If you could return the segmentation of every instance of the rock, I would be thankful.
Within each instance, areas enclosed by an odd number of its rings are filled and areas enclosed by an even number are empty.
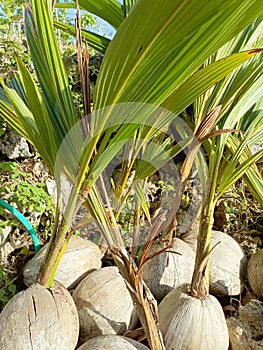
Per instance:
[[[229,333],[230,341],[230,350],[256,350],[263,349],[263,304],[259,300],[253,299],[247,304],[239,308],[239,316],[236,318],[232,317],[227,320],[227,324]]]
[[[10,242],[6,242],[5,244],[1,246],[0,253],[0,263],[3,264],[8,264],[8,258],[9,256],[14,250],[15,249]]]
[[[27,143],[26,139],[19,135],[18,135],[11,131],[7,131],[0,140],[0,151],[10,159],[25,158],[32,157],[32,155],[29,149],[28,143]]]
[[[250,147],[251,153],[254,154],[263,149],[263,141],[260,141]]]
[[[1,227],[0,230],[0,246],[2,247],[7,238],[11,232],[12,231],[12,227],[10,226],[4,226],[6,227]]]
[[[59,199],[61,208],[65,208],[68,202],[70,194],[70,192],[72,188],[72,186],[68,180],[62,175],[61,174],[60,181],[60,195]],[[57,187],[56,180],[54,179],[47,179],[45,183],[46,183],[47,190],[49,195],[52,196],[54,206],[57,202]]]

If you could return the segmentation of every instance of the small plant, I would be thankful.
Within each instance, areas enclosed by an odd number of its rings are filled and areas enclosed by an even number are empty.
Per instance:
[[[39,231],[44,239],[47,240],[50,234],[52,223],[52,212],[53,208],[52,203],[52,198],[46,191],[44,182],[38,182],[38,181],[31,172],[24,171],[23,166],[16,162],[0,162],[0,173],[1,177],[0,182],[0,197],[10,203],[13,203],[21,213],[25,214],[29,212],[41,213],[40,222],[34,223],[39,225]],[[0,222],[0,227],[13,226],[19,226],[16,219],[7,217],[4,221]],[[45,225],[42,224],[43,220],[45,221]],[[3,209],[1,208],[1,213],[3,213]],[[42,230],[42,226],[45,228]]]
[[[22,181],[16,185],[16,191],[13,196],[12,195],[14,201],[16,201],[21,204],[24,208],[28,208],[29,210],[33,210],[41,212],[46,210],[48,211],[52,209],[52,200],[51,198],[44,189],[45,184],[40,182],[39,187],[37,187],[27,182],[23,181]]]
[[[226,193],[222,198],[222,206],[223,213],[226,217],[226,221],[225,230],[228,232],[247,232],[251,231],[255,234],[260,234],[262,227],[262,215],[261,211],[262,209],[260,205],[253,197],[249,191],[244,181],[241,180],[232,186]]]
[[[52,197],[46,192],[45,187],[45,183],[41,182],[40,183],[36,183],[33,178],[33,174],[25,172],[21,169],[18,163],[14,162],[2,162],[0,165],[0,174],[2,175],[2,179],[0,180],[1,188],[1,192],[5,194],[9,201],[17,203],[20,209],[41,212],[48,211],[52,210]],[[4,187],[3,181],[5,181],[5,185]]]
[[[12,279],[11,281],[7,273],[2,265],[0,265],[0,312],[3,308],[8,302],[16,293],[16,287]]]

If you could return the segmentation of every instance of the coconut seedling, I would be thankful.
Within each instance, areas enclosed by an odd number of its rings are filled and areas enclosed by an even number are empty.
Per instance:
[[[208,294],[202,298],[198,298],[194,297],[189,294],[189,286],[185,284],[172,290],[162,301],[159,306],[160,316],[160,328],[164,336],[165,345],[167,350],[176,348],[177,349],[199,349],[204,346],[208,349],[227,350],[229,345],[228,332],[224,314],[222,308],[217,299],[213,296]]]
[[[48,289],[36,283],[31,285],[28,289],[20,292],[14,296],[0,314],[1,331],[0,344],[1,349],[19,349],[23,350],[30,349],[57,349],[61,348],[70,350],[74,349],[78,342],[79,324],[77,309],[71,296],[65,287],[56,281],[52,288]]]
[[[229,344],[227,327],[224,315],[221,306],[216,298],[208,294],[208,289],[205,280],[205,272],[211,251],[210,250],[203,258],[199,265],[196,265],[194,270],[191,284],[183,284],[169,292],[162,301],[159,306],[160,320],[160,329],[164,337],[164,342],[166,349],[193,349],[199,349],[204,347],[212,349],[216,345],[216,349],[228,349]],[[197,152],[205,138],[209,135],[215,124],[221,109],[221,106],[210,112],[200,125],[196,132],[196,137],[193,141],[190,147],[189,152],[182,166],[181,173],[181,187],[183,187],[188,177]],[[200,256],[196,255],[196,262]],[[197,242],[202,245],[202,240]],[[200,324],[200,330],[197,325]]]
[[[236,96],[236,100],[231,105],[231,95],[221,99],[215,98],[223,94],[224,89],[230,88],[227,84],[221,89],[216,89],[206,92],[202,107],[198,113],[204,113],[206,103],[211,107],[211,99],[215,103],[222,102],[221,108],[215,107],[212,118],[207,115],[201,123],[199,114],[196,120],[196,139],[203,142],[208,155],[209,186],[201,213],[199,232],[197,236],[197,244],[195,266],[191,285],[177,288],[166,296],[159,306],[160,316],[160,328],[164,336],[164,342],[167,349],[182,349],[187,348],[192,349],[207,348],[228,349],[228,334],[223,312],[219,302],[209,294],[209,268],[207,268],[209,258],[213,253],[210,247],[214,208],[221,195],[251,167],[262,152],[252,156],[247,146],[255,141],[262,131],[262,125],[259,118],[255,117],[244,134],[239,138],[240,131],[235,130],[240,121],[251,106],[249,102],[243,110],[240,106],[244,106],[245,101],[252,98],[248,93],[257,90],[258,82],[251,74],[247,75],[247,81],[239,80],[240,76],[237,71],[235,82],[240,89],[246,82],[248,91],[244,95]],[[191,153],[183,164],[182,179],[188,174],[187,169],[188,165],[191,161]],[[242,71],[246,69],[250,72],[254,69],[254,61],[240,70]],[[216,124],[218,129],[209,135],[209,139],[205,140],[208,134]],[[263,59],[259,56],[257,61],[259,70]],[[210,312],[215,316],[208,322]],[[258,102],[257,97],[254,101],[248,100],[253,104]],[[254,172],[257,177],[257,169],[249,169]],[[193,343],[188,339],[198,339]],[[222,124],[219,120],[225,115]],[[230,286],[231,280],[225,283]],[[256,37],[254,45],[258,45]],[[201,330],[195,325],[200,324]],[[198,337],[201,333],[207,335]],[[254,187],[258,186],[255,180]],[[197,145],[193,144],[193,149]],[[214,246],[214,251],[218,248]],[[242,262],[240,258],[240,267]],[[233,277],[229,275],[230,280]]]
[[[206,92],[200,99],[195,102],[195,106],[196,126],[202,120],[204,111],[209,107],[214,106],[219,103],[223,106],[220,113],[220,118],[217,124],[218,129],[233,131],[219,134],[204,143],[204,147],[208,157],[208,161],[210,184],[205,204],[200,219],[200,225],[197,243],[197,255],[196,266],[198,266],[210,248],[210,241],[213,224],[214,211],[218,201],[229,187],[242,177],[246,182],[251,191],[262,204],[262,183],[260,180],[260,174],[255,164],[256,160],[261,157],[262,150],[252,155],[249,148],[260,139],[262,134],[262,120],[259,108],[262,98],[259,96],[261,88],[261,83],[257,77],[262,67],[262,54],[259,54],[256,59],[241,67],[233,73],[214,89]],[[230,42],[218,51],[218,59],[227,52],[234,52],[237,48],[245,50],[249,45],[252,49],[260,47],[263,43],[260,33],[262,29],[262,17],[258,21],[249,26],[245,31],[249,34],[245,39],[242,32],[237,39]],[[240,274],[242,271],[242,260],[240,257]],[[261,49],[256,49],[260,53]]]
[[[88,217],[95,221],[103,236],[131,296],[150,347],[157,350],[164,349],[162,335],[158,328],[158,314],[155,300],[142,278],[142,267],[148,256],[152,242],[158,233],[162,231],[162,222],[150,219],[141,183],[135,180],[144,180],[176,154],[178,150],[165,134],[172,120],[199,96],[241,64],[258,54],[258,50],[239,52],[200,69],[206,60],[220,47],[263,12],[263,5],[261,1],[220,0],[220,4],[204,0],[166,1],[165,8],[162,0],[157,1],[141,0],[129,11],[128,1],[124,1],[124,21],[120,5],[115,1],[98,0],[86,2],[93,5],[93,10],[110,20],[115,7],[118,13],[113,22],[117,32],[106,51],[94,94],[93,106],[89,105],[87,68],[88,62],[88,47],[84,53],[84,59],[81,58],[80,32],[77,30],[79,59],[81,73],[84,113],[80,116],[76,111],[65,71],[54,33],[51,0],[32,0],[26,11],[25,22],[28,42],[36,75],[37,83],[21,59],[17,58],[18,71],[17,88],[2,84],[4,91],[0,91],[0,106],[1,116],[31,143],[35,146],[57,181],[58,198],[53,232],[36,281],[50,294],[55,287],[54,278],[68,243],[76,228],[71,222],[81,206],[86,208]],[[136,188],[138,208],[149,221],[150,227],[148,238],[140,258],[126,249],[119,222],[122,207],[127,197],[126,186],[135,167],[137,172],[132,189]],[[120,187],[116,188],[113,207],[111,192],[107,192],[106,169],[114,158],[122,154],[123,170]],[[67,340],[67,330],[63,329],[64,321],[62,316],[54,325],[53,334],[61,333]],[[31,304],[19,295],[14,302],[23,304],[23,308],[29,310]],[[68,184],[69,190],[61,204],[63,178]],[[44,324],[47,316],[43,315],[38,327],[45,333]],[[11,344],[12,349],[21,349],[18,335],[17,342]],[[36,348],[41,349],[43,336],[39,336]],[[8,305],[5,312],[15,313],[15,309]],[[187,144],[192,140],[188,134],[183,141]],[[5,319],[1,317],[1,329],[4,328]],[[17,328],[24,321],[17,318]],[[196,8],[196,16],[192,15],[192,8]],[[187,166],[188,173],[193,160]],[[7,332],[4,344],[8,343]],[[141,218],[134,215],[135,221]],[[78,326],[72,328],[77,331]]]

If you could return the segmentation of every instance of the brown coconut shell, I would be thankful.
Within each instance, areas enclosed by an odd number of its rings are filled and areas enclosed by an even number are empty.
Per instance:
[[[78,348],[78,350],[100,350],[104,349],[111,350],[149,350],[149,348],[142,344],[132,339],[127,338],[127,337],[116,335],[103,335],[105,336],[101,336],[93,338],[84,343],[83,345]]]
[[[56,350],[61,349],[66,350],[70,350],[74,349],[78,341],[79,326],[78,315],[73,299],[67,290],[60,284],[55,282],[52,288],[48,289],[38,284],[33,284],[26,290],[20,292],[11,299],[5,307],[0,315],[0,327],[1,331],[0,342],[0,349],[7,350]]]
[[[244,278],[246,271],[246,264],[247,262],[246,257],[242,249],[236,240],[227,234],[219,231],[212,230],[211,239],[210,244],[211,248],[216,245],[216,243],[220,242],[211,253],[210,258],[210,274],[209,289],[210,293],[217,296],[230,295],[237,295],[241,294],[244,288]],[[183,238],[195,251],[196,247],[196,240],[193,236],[189,238]]]
[[[159,305],[159,325],[164,338],[164,343],[167,350],[198,350],[202,349],[211,350],[227,350],[229,345],[229,339],[227,326],[222,308],[217,299],[213,295],[208,295],[202,299],[195,298],[189,295],[188,290],[189,286],[186,284],[169,292]]]
[[[118,334],[123,335],[127,330],[132,329],[136,326],[138,319],[132,300],[125,283],[118,271],[117,267],[105,267],[101,269],[94,271],[84,278],[76,288],[73,293],[73,297],[78,311],[80,323],[80,341],[84,342],[91,338],[101,335],[110,334]]]
[[[263,249],[260,249],[250,257],[247,268],[247,275],[250,287],[255,295],[260,298],[263,297]]]
[[[70,240],[56,272],[55,279],[68,288],[73,288],[89,271],[101,268],[101,263],[102,253],[97,245],[90,241],[73,235]],[[35,282],[43,259],[47,249],[47,244],[25,265],[23,273],[24,282],[28,287]]]
[[[143,267],[143,278],[153,294],[158,301],[162,300],[169,291],[185,283],[191,283],[192,276],[194,271],[195,255],[194,251],[182,240],[178,238],[175,238],[173,244],[169,250],[169,251],[156,255],[145,263]],[[158,242],[152,245],[151,253],[164,248]]]

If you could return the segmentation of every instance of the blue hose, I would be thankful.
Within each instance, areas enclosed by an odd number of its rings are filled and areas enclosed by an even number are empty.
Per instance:
[[[11,212],[25,227],[31,236],[33,241],[34,246],[34,250],[37,252],[39,251],[41,247],[37,234],[32,226],[26,218],[16,209],[15,208],[4,201],[0,199],[0,206],[1,206]]]

